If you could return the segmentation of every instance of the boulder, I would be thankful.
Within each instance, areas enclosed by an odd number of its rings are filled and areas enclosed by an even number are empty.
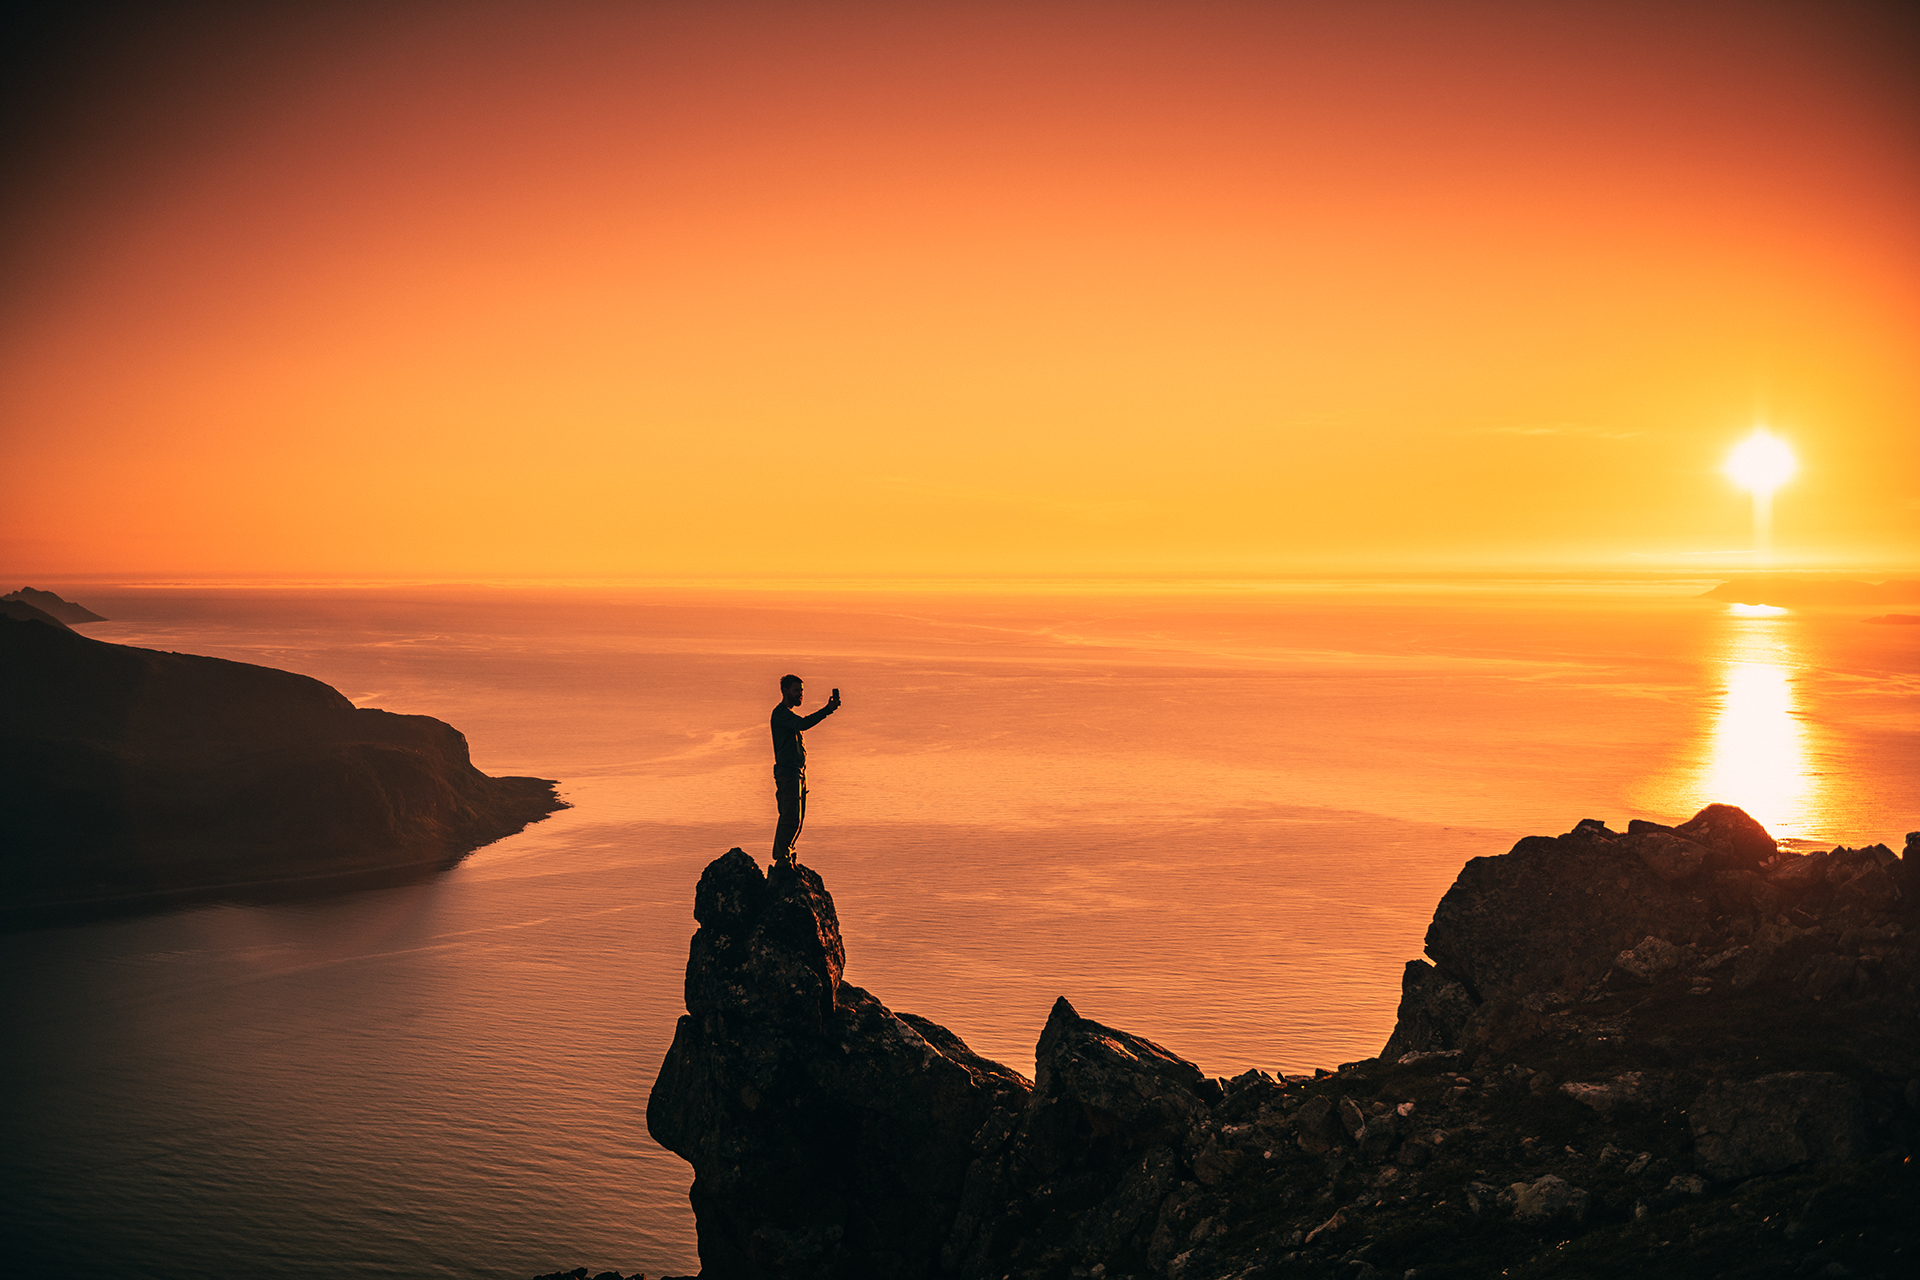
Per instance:
[[[1632,949],[1621,951],[1614,960],[1614,968],[1644,983],[1650,983],[1679,964],[1680,951],[1673,944],[1659,937],[1648,936]]]
[[[1707,847],[1713,854],[1716,867],[1751,870],[1758,868],[1778,853],[1778,844],[1760,823],[1737,807],[1723,804],[1710,804],[1686,822],[1674,828],[1675,834]]]
[[[1764,1076],[1749,1082],[1715,1082],[1695,1102],[1688,1112],[1699,1172],[1718,1180],[1737,1180],[1808,1164],[1824,1166],[1856,1162],[1867,1154],[1867,1135],[1861,1089],[1851,1078],[1828,1072],[1790,1072]]]
[[[1300,1149],[1311,1155],[1325,1155],[1340,1144],[1344,1130],[1331,1099],[1323,1094],[1306,1099],[1295,1115],[1296,1141]]]
[[[1780,890],[1792,894],[1800,894],[1825,881],[1825,863],[1828,856],[1822,852],[1808,855],[1788,858],[1774,865],[1765,872],[1768,882]]]
[[[1553,1175],[1546,1175],[1532,1183],[1514,1183],[1509,1189],[1512,1197],[1514,1218],[1519,1221],[1530,1223],[1564,1222],[1576,1225],[1583,1224],[1589,1213],[1591,1198],[1588,1192]]]
[[[1194,1065],[1152,1041],[1081,1017],[1064,996],[1056,1000],[1038,1044],[1032,1111],[1052,1100],[1070,1100],[1116,1125],[1132,1147],[1175,1140],[1222,1099],[1222,1089]]]
[[[1341,1099],[1336,1109],[1336,1114],[1341,1126],[1349,1138],[1358,1142],[1366,1129],[1367,1117],[1355,1101],[1350,1097]]]
[[[1890,875],[1880,865],[1869,865],[1841,884],[1834,890],[1834,903],[1840,906],[1854,906],[1866,911],[1889,911],[1899,900],[1901,895]]]
[[[866,991],[842,982],[845,954],[831,897],[817,874],[806,867],[780,868],[764,878],[752,857],[737,848],[708,866],[694,895],[697,930],[690,946],[684,1015],[648,1101],[647,1122],[653,1138],[694,1165],[693,1204],[704,1275],[716,1280],[738,1277],[920,1277],[934,1272],[955,1228],[972,1165],[1006,1144],[1031,1090],[1023,1076],[972,1053],[959,1038],[931,1021],[892,1012]]]
[[[1385,1159],[1391,1150],[1399,1133],[1399,1118],[1393,1109],[1368,1115],[1356,1138],[1356,1144],[1362,1157],[1369,1162],[1377,1163]]]
[[[1439,904],[1425,939],[1428,955],[1477,1002],[1484,1003],[1501,992],[1577,994],[1604,975],[1620,952],[1648,937],[1690,936],[1707,913],[1703,901],[1675,890],[1622,841],[1589,836],[1523,838],[1507,855],[1469,860]]]
[[[1566,1082],[1559,1086],[1563,1093],[1607,1118],[1638,1108],[1648,1100],[1654,1091],[1645,1074],[1636,1070],[1622,1074],[1607,1082]]]

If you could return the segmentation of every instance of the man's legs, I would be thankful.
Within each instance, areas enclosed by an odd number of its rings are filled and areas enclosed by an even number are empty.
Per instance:
[[[776,864],[793,860],[792,848],[800,833],[804,822],[805,796],[804,773],[786,775],[775,773],[778,818],[772,853],[773,860]]]

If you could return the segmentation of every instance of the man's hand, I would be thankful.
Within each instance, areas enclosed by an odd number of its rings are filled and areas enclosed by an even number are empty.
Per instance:
[[[839,689],[834,687],[831,691],[828,703],[829,708],[837,708],[841,703],[841,697]]]

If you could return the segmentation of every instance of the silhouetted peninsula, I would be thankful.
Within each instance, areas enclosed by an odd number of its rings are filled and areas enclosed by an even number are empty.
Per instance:
[[[0,601],[23,603],[63,623],[75,625],[108,620],[79,603],[64,600],[55,593],[30,587],[23,587],[16,591],[0,597]],[[19,616],[11,613],[6,616]]]
[[[257,665],[106,643],[77,634],[52,617],[24,620],[15,612],[37,607],[14,599],[0,618],[0,920],[19,925],[62,914],[131,909],[198,896],[290,896],[402,880],[430,873],[563,807],[548,779],[485,776],[471,765],[465,737],[438,719],[359,708],[319,680]]]
[[[1397,1025],[1380,1056],[1308,1075],[1211,1078],[1161,1045],[1084,1017],[1061,997],[1039,1036],[1034,1080],[975,1054],[953,1033],[842,981],[844,950],[831,896],[809,867],[761,869],[737,848],[709,865],[697,886],[684,1015],[648,1101],[650,1133],[689,1162],[704,1280],[759,1278],[1218,1280],[1647,1276],[1908,1275],[1920,1240],[1912,1150],[1920,1130],[1920,832],[1899,857],[1883,846],[1796,856],[1741,810],[1715,804],[1676,828],[1635,821],[1624,834],[1593,820],[1468,863],[1436,909],[1422,959],[1407,964]]]

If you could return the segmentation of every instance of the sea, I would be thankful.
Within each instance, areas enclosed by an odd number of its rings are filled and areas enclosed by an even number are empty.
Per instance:
[[[809,712],[838,687],[845,705],[808,734],[810,805],[799,852],[836,898],[851,981],[1027,1074],[1051,1002],[1157,1041],[1215,1074],[1306,1071],[1377,1054],[1434,906],[1465,862],[1588,819],[1680,821],[1711,800],[1743,805],[1793,848],[1900,842],[1920,821],[1920,629],[1845,609],[1794,610],[1700,598],[1714,580],[1477,580],[1392,582],[656,584],[42,583],[109,616],[83,631],[102,640],[266,664],[326,680],[361,706],[437,716],[461,729],[484,771],[554,778],[571,807],[421,883],[312,901],[223,905],[7,933],[0,1080],[0,1234],[10,1275],[518,1280],[576,1266],[658,1276],[698,1271],[687,1165],[649,1139],[644,1108],[680,1012],[694,886],[705,864],[736,845],[765,858],[775,820],[767,723],[783,673],[804,678]]]

